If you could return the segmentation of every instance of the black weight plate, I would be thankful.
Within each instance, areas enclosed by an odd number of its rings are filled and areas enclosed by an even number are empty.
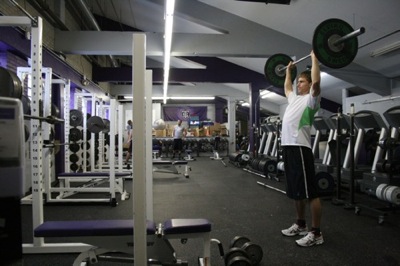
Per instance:
[[[110,129],[110,120],[106,119],[103,119],[104,125],[104,129],[101,131],[104,133],[109,133]]]
[[[25,142],[29,140],[30,136],[30,130],[29,128],[25,123],[24,128],[24,132]]]
[[[23,113],[27,115],[30,115],[31,113],[31,102],[30,98],[26,95],[22,95],[21,99],[23,108]]]
[[[91,133],[95,133],[96,134],[102,132],[105,128],[105,124],[102,118],[98,116],[91,116],[87,121],[87,128]]]
[[[275,173],[277,170],[277,162],[274,160],[268,160],[266,167],[266,172],[269,173]]]
[[[74,163],[70,165],[70,170],[74,172],[76,172],[79,168],[77,164]]]
[[[22,96],[23,90],[21,81],[17,75],[13,72],[5,68],[1,67],[0,68],[0,96],[4,97],[19,98],[19,100]]]
[[[287,55],[283,54],[274,54],[267,59],[264,69],[264,73],[267,80],[268,81],[274,86],[280,88],[284,88],[284,86],[286,71],[280,71],[280,69],[287,66],[290,61],[293,61],[293,59]],[[297,75],[297,69],[295,65],[291,70],[291,79],[293,83]]]
[[[334,181],[333,176],[326,172],[318,172],[315,177],[317,182],[318,189],[321,196],[325,195],[329,195],[333,193],[335,184],[334,185]]]
[[[312,44],[314,53],[318,59],[320,63],[328,67],[336,69],[345,67],[350,64],[356,56],[358,51],[358,40],[356,37],[349,39],[338,45],[333,45],[334,41],[344,36],[353,32],[354,30],[348,23],[342,20],[333,18],[324,21],[318,25],[314,32]]]
[[[70,151],[74,152],[75,153],[79,151],[80,149],[80,148],[79,144],[70,144],[69,147]]]
[[[226,253],[224,257],[225,265],[228,265],[229,261],[231,261],[234,257],[243,256],[241,257],[249,258],[249,256],[244,249],[237,247],[233,247]]]
[[[230,247],[230,248],[237,247],[242,247],[245,243],[250,242],[250,239],[246,237],[242,236],[236,236],[231,240]]]
[[[264,158],[262,158],[259,163],[259,165],[258,163],[259,171],[264,172],[262,173],[266,173],[267,168],[267,164],[269,160],[270,159]]]
[[[69,157],[70,162],[75,163],[77,163],[79,160],[79,158],[77,154],[71,154]]]
[[[82,134],[81,130],[80,130],[77,128],[70,128],[69,133],[69,140],[74,142],[77,141],[81,140],[82,138]]]
[[[83,115],[81,111],[76,109],[71,109],[70,112],[69,117],[70,115],[70,125],[74,127],[82,126],[83,124]]]
[[[248,258],[241,256],[238,256],[234,257],[225,265],[230,266],[252,266],[251,262]]]
[[[246,251],[253,266],[254,265],[258,265],[261,261],[263,257],[263,251],[261,247],[261,246],[258,245],[250,242],[248,242],[244,244],[242,248]]]

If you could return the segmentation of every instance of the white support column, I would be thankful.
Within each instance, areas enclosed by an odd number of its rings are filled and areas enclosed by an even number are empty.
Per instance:
[[[118,131],[117,129],[118,135],[118,171],[121,172],[123,171],[123,160],[124,162],[123,153],[123,145],[124,125],[124,108],[122,104],[119,104],[118,107]]]
[[[132,75],[133,115],[132,113],[133,121],[133,164],[133,208],[134,210],[133,217],[135,225],[135,230],[133,238],[134,244],[133,250],[136,265],[147,265],[147,261],[146,220],[146,170],[150,170],[142,166],[146,165],[145,149],[145,141],[144,137],[146,134],[145,126],[146,122],[145,112],[151,111],[145,108],[145,90],[146,50],[146,38],[145,34],[133,34],[132,51],[132,58],[133,64],[132,71]]]
[[[41,161],[43,144],[41,120],[33,119],[31,121],[31,162],[32,184],[32,201],[33,229],[43,223],[43,170],[42,159]],[[32,35],[31,44],[31,55],[32,81],[32,97],[31,114],[34,116],[40,116],[39,111],[39,102],[42,98],[42,27],[43,29],[42,20],[39,16],[35,25],[32,26],[31,31]],[[42,246],[44,243],[44,238],[33,238],[34,246]]]
[[[232,153],[236,151],[236,100],[233,100],[229,97],[227,97],[228,109],[228,123],[229,127],[228,128],[229,138],[229,142],[227,154]]]
[[[109,117],[110,123],[110,127],[109,136],[110,138],[108,150],[109,158],[108,165],[109,163],[110,175],[110,183],[109,181],[111,195],[115,198],[115,188],[116,184],[115,175],[115,129],[116,107],[116,100],[111,98],[110,102]]]
[[[64,130],[65,134],[64,135],[64,139],[65,143],[69,143],[69,134],[66,132],[69,132],[70,126],[70,115],[69,117],[70,109],[70,81],[68,80],[64,87],[64,97],[63,102],[64,100]],[[69,145],[65,145],[64,148],[64,172],[68,173],[70,172],[70,168],[69,164],[70,164],[69,160],[70,152]]]
[[[150,70],[146,70],[146,85],[145,89],[146,105],[146,134],[145,132],[146,140],[146,181],[147,179],[146,186],[146,190],[147,196],[146,194],[147,204],[147,220],[153,220],[153,182],[152,159],[152,125],[151,121],[153,121],[152,118],[152,71]]]
[[[43,85],[44,83],[43,100],[43,116],[46,117],[53,115],[52,112],[52,68],[42,68],[44,75],[44,80]],[[54,161],[54,150],[48,148],[43,150],[42,157],[43,166],[44,182],[44,186],[45,192],[49,197],[49,192],[53,177]],[[42,131],[44,139],[48,140],[52,130],[54,130],[54,125],[47,123],[42,123]]]

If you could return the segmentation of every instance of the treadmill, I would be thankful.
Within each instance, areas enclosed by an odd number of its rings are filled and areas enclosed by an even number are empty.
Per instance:
[[[400,186],[400,172],[393,172],[389,174],[387,171],[380,171],[379,166],[382,162],[390,159],[389,156],[390,150],[385,148],[381,147],[383,145],[378,145],[371,171],[363,174],[363,180],[360,182],[362,191],[368,194],[374,194],[377,187],[381,184],[386,184],[391,185]],[[387,138],[390,138],[399,144],[400,138],[400,106],[396,106],[389,109],[383,113],[383,115],[390,126],[391,130],[385,129],[385,134],[381,133],[379,140],[380,143]],[[391,162],[392,164],[395,163],[399,164],[400,162]]]

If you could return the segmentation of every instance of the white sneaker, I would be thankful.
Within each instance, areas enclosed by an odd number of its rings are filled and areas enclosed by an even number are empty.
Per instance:
[[[299,246],[308,247],[316,245],[320,245],[324,243],[322,233],[318,236],[316,236],[313,232],[309,232],[306,236],[298,240],[296,240],[296,242]]]
[[[306,225],[306,227],[301,227],[295,223],[293,225],[287,229],[285,229],[281,230],[282,234],[286,236],[306,235],[308,233],[308,229]]]

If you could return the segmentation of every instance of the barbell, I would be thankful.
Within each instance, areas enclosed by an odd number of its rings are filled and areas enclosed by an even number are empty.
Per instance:
[[[64,123],[64,119],[59,118],[54,116],[50,116],[44,117],[39,116],[27,115],[25,113],[24,118],[25,119],[29,120],[33,119],[49,123],[49,124]]]
[[[358,41],[356,37],[366,32],[364,27],[355,30],[346,22],[337,18],[333,18],[324,21],[318,25],[314,32],[312,43],[313,51],[319,62],[327,67],[336,69],[345,67],[353,61],[357,54],[358,50]],[[267,59],[264,69],[264,73],[267,80],[275,87],[283,88],[286,74],[285,71],[289,62],[294,60],[289,56],[284,54],[275,54]],[[305,60],[312,55],[307,55],[293,62],[294,66],[291,70],[291,78],[293,82],[297,74],[296,64]]]

